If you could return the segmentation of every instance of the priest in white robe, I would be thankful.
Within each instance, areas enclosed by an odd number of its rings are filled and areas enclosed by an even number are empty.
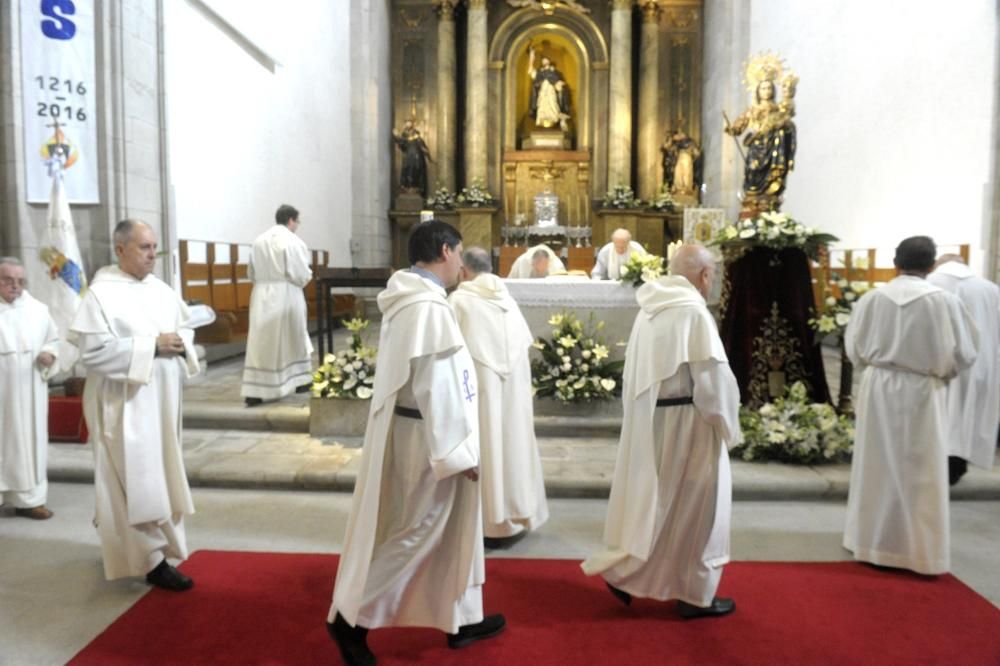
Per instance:
[[[928,282],[953,294],[962,302],[975,322],[979,335],[979,346],[977,358],[971,367],[961,372],[948,387],[949,479],[952,484],[956,483],[966,471],[968,462],[987,470],[992,469],[996,456],[998,428],[1000,424],[1000,287],[988,280],[975,276],[959,255],[947,254],[938,259],[935,269],[927,278]]]
[[[188,556],[183,517],[194,512],[182,456],[182,381],[199,372],[188,311],[178,294],[154,275],[157,243],[153,229],[136,219],[119,222],[114,232],[114,248],[119,264],[98,270],[70,327],[71,340],[77,345],[87,374],[84,395],[84,410],[95,460],[96,527],[100,538],[106,579],[145,575],[148,583],[177,592],[191,588],[193,581],[168,563],[167,558],[182,560]]]
[[[463,253],[463,280],[449,298],[476,368],[479,389],[480,477],[484,520],[483,527],[488,546],[503,546],[502,540],[520,536],[542,525],[549,518],[541,462],[534,430],[532,387],[529,351],[534,340],[526,321],[500,278],[493,274],[490,256],[483,248],[473,247]]]
[[[17,258],[0,256],[0,431],[4,432],[0,440],[0,504],[14,507],[16,516],[39,520],[51,518],[54,512],[47,508],[48,387],[47,380],[57,370],[58,330],[46,306],[32,297],[26,290],[25,269]]]
[[[595,265],[591,272],[592,279],[607,280],[620,280],[622,269],[634,252],[644,257],[647,253],[641,245],[631,239],[631,234],[627,229],[619,228],[612,233],[611,241],[602,247],[597,254]]]
[[[715,260],[702,246],[684,245],[671,262],[671,275],[643,285],[635,293],[640,306],[628,343],[623,379],[623,424],[604,533],[605,551],[594,554],[581,565],[587,575],[601,574],[613,595],[628,606],[634,596],[663,600],[677,599],[679,614],[686,619],[727,614],[735,610],[734,600],[715,596],[725,564],[729,562],[731,483],[728,450],[740,443],[738,388],[715,324],[705,302],[713,281]]]
[[[305,392],[310,388],[312,367],[311,356],[313,349],[307,326],[307,308],[303,290],[312,278],[310,254],[306,245],[295,233],[299,227],[299,213],[293,206],[281,205],[275,213],[276,224],[254,241],[247,274],[253,283],[250,306],[248,333],[241,395],[249,407],[265,401],[278,400],[296,391]]]
[[[566,270],[563,262],[554,251],[544,244],[540,244],[526,249],[524,253],[517,258],[512,265],[507,277],[511,279],[521,279],[544,278],[550,275],[565,274]]]
[[[855,305],[845,333],[845,350],[861,376],[856,405],[857,417],[845,531],[843,543],[856,559],[883,566],[908,569],[928,576],[944,573],[950,569],[949,503],[947,461],[949,441],[947,403],[947,384],[976,359],[977,331],[967,311],[955,297],[925,280],[935,260],[936,247],[930,237],[918,236],[905,239],[897,248],[894,261],[900,275],[884,286],[864,294]]]
[[[446,633],[449,646],[455,648],[501,633],[505,623],[502,615],[483,617],[482,588],[485,577],[478,468],[479,464],[478,392],[475,367],[445,293],[457,284],[461,263],[461,236],[453,227],[438,220],[418,224],[408,241],[412,269],[395,272],[377,299],[382,318],[375,382],[361,462],[327,625],[347,665],[375,663],[365,638],[369,629],[394,626],[434,627]]]

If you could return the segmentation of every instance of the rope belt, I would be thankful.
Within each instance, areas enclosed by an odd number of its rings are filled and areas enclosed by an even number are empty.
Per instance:
[[[678,397],[674,398],[661,398],[657,400],[656,407],[665,407],[686,405],[693,404],[693,397]]]
[[[393,408],[396,415],[412,419],[422,420],[422,416],[419,410],[415,408],[411,408],[397,405]]]

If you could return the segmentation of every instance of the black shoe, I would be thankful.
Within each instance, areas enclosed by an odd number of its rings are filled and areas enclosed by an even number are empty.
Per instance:
[[[495,614],[487,617],[479,623],[475,624],[462,626],[456,634],[448,634],[447,638],[448,646],[453,649],[457,649],[465,647],[476,641],[492,637],[497,635],[503,631],[505,627],[505,620],[504,616],[500,614]]]
[[[352,627],[338,612],[334,622],[326,624],[327,630],[332,639],[337,643],[342,659],[347,666],[375,666],[376,662],[375,656],[368,647],[366,639],[369,630],[359,625]]]
[[[529,530],[524,530],[516,534],[508,537],[484,537],[484,547],[487,549],[508,549],[524,538],[527,534]]]
[[[175,591],[184,591],[192,588],[194,584],[193,580],[172,566],[164,559],[160,564],[146,575],[146,581],[152,585],[163,589]]]
[[[253,407],[262,404],[263,400],[259,398],[249,397],[245,398],[245,407]]]
[[[307,393],[311,390],[312,384],[308,383],[297,387],[295,390],[296,393]]]
[[[699,607],[679,600],[677,604],[681,617],[685,619],[692,619],[702,617],[710,617],[727,615],[735,610],[735,602],[729,598],[725,598],[715,597],[712,602],[708,607]]]
[[[948,460],[949,482],[950,485],[954,485],[958,483],[963,476],[967,473],[968,465],[967,461],[965,459],[955,456],[949,456]]]
[[[632,599],[631,594],[613,586],[609,583],[605,581],[608,589],[617,599],[627,606],[631,605]]]

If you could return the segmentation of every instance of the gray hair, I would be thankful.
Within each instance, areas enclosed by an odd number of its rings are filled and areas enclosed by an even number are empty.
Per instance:
[[[492,273],[492,260],[490,254],[484,249],[478,246],[474,246],[464,250],[462,257],[464,265],[468,268],[470,272],[477,274]]]
[[[669,268],[671,275],[678,275],[686,277],[690,280],[706,267],[715,267],[715,258],[709,250],[702,245],[686,244],[681,247],[670,261]]]
[[[539,248],[534,251],[531,258],[532,262],[534,262],[542,258],[549,259],[549,253],[544,249]]]
[[[120,221],[116,226],[113,233],[113,243],[115,246],[120,245],[126,245],[129,241],[134,229],[137,225],[150,226],[140,220],[131,218]]]
[[[21,260],[16,257],[10,256],[0,256],[0,266],[5,265],[11,265],[17,267],[22,267],[24,266]]]
[[[613,231],[611,235],[611,239],[613,240],[617,238],[627,238],[630,242],[632,238],[631,232],[626,229],[622,228],[618,228]]]

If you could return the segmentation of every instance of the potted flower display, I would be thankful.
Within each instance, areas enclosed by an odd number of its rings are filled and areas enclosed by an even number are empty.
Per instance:
[[[369,326],[369,320],[355,318],[344,322],[345,327],[353,334],[348,348],[339,352],[326,354],[320,367],[314,372],[311,390],[313,396],[310,402],[310,434],[314,436],[347,435],[359,436],[364,434],[373,390],[375,371],[376,349],[365,345],[363,333]]]
[[[664,261],[662,257],[651,254],[641,255],[637,252],[632,252],[629,259],[622,267],[620,275],[620,281],[638,287],[647,282],[655,281],[664,274]]]

